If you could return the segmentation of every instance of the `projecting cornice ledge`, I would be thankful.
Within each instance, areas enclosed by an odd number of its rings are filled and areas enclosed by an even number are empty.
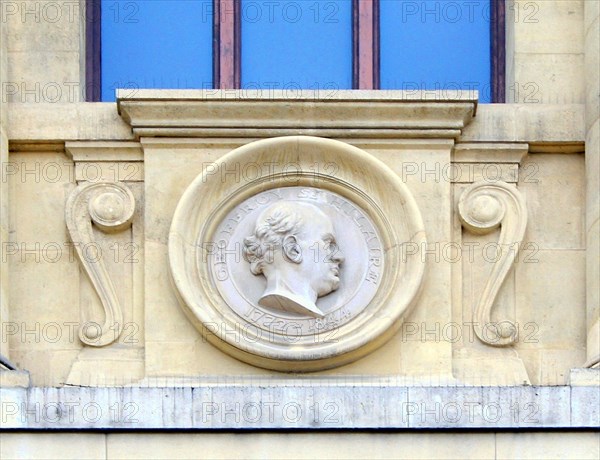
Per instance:
[[[363,381],[329,382],[317,384],[295,382],[286,384],[262,383],[212,383],[199,386],[161,387],[116,387],[0,388],[2,403],[0,429],[5,430],[236,430],[269,429],[274,430],[313,429],[380,429],[433,430],[480,429],[495,430],[596,429],[599,423],[597,386],[536,386],[494,387],[464,386],[397,386],[390,382]]]
[[[475,116],[478,94],[473,91],[434,92],[399,91],[275,90],[136,90],[117,90],[117,102],[119,115],[132,126],[135,137],[243,137],[258,138],[291,135],[309,135],[340,138],[449,138],[456,139]]]

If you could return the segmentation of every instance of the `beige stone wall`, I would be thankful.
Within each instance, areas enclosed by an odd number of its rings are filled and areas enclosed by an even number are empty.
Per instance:
[[[83,87],[83,60],[86,52],[83,44],[85,17],[84,1],[60,1],[37,0],[29,2],[7,2],[3,8],[3,20],[7,27],[6,41],[8,70],[6,84],[3,89],[3,93],[9,102],[49,104],[64,102],[77,102],[85,99],[85,91]]]
[[[0,161],[3,167],[0,188],[0,291],[1,353],[30,372],[33,386],[62,386],[71,378],[84,385],[133,383],[179,385],[186,376],[196,380],[246,375],[285,380],[290,376],[256,368],[232,358],[204,341],[182,312],[168,279],[166,239],[174,207],[188,183],[201,171],[203,164],[252,139],[198,140],[159,147],[146,140],[139,144],[114,104],[82,104],[83,16],[75,1],[14,2],[0,22]],[[480,284],[492,267],[485,263],[432,263],[424,296],[410,319],[420,329],[416,340],[407,341],[399,334],[377,352],[343,368],[309,375],[309,380],[335,376],[346,379],[378,376],[401,377],[407,385],[455,383],[509,385],[566,385],[569,371],[592,361],[600,350],[599,237],[600,118],[598,105],[599,3],[593,0],[507,1],[507,104],[479,106],[476,118],[463,131],[458,143],[483,145],[514,144],[528,154],[503,166],[503,174],[525,195],[529,217],[524,250],[494,303],[494,314],[517,321],[520,335],[516,345],[502,349],[482,344],[465,328],[458,343],[444,333],[447,322],[468,323]],[[599,458],[599,434],[582,432],[530,433],[491,432],[413,433],[223,433],[0,433],[0,458],[181,458],[242,456],[252,458],[302,458]],[[82,346],[76,328],[91,315],[102,315],[99,300],[71,247],[65,223],[65,201],[78,182],[85,181],[84,166],[107,154],[100,146],[90,158],[75,160],[68,143],[99,140],[126,142],[145,152],[139,173],[128,182],[140,206],[132,229],[118,237],[120,242],[135,242],[142,252],[137,264],[125,269],[109,267],[126,307],[125,320],[134,325],[132,343],[121,342],[98,350]],[[464,232],[454,208],[467,183],[448,183],[431,176],[429,181],[407,181],[423,213],[431,242],[494,242],[500,231],[479,238]],[[455,161],[458,149],[449,145],[413,148],[412,141],[390,143],[362,140],[352,142],[401,173],[403,161],[412,160],[429,168]],[[99,167],[109,173],[116,162],[142,162],[118,155]],[[113,240],[98,234],[107,246]]]
[[[586,257],[584,232],[585,188],[584,158],[582,154],[532,154],[525,159],[518,187],[525,195],[528,203],[529,223],[525,236],[525,245],[515,269],[515,297],[517,316],[523,328],[521,338],[515,348],[525,364],[532,383],[551,385],[568,383],[569,370],[585,363],[586,336],[585,311],[585,263]]]
[[[81,346],[69,322],[79,322],[79,284],[80,270],[73,252],[64,222],[64,204],[68,194],[75,186],[73,164],[60,147],[45,146],[34,152],[11,152],[9,165],[16,174],[8,176],[10,200],[10,243],[7,247],[6,255],[10,268],[11,304],[10,326],[18,329],[19,333],[8,336],[12,359],[25,369],[34,369],[32,382],[37,385],[59,385],[65,382],[73,360]]]
[[[4,172],[5,170],[4,166],[8,161],[8,139],[7,135],[8,121],[8,117],[7,104],[3,94],[0,97],[0,161],[2,176],[0,179],[0,323],[8,321],[8,263],[4,261],[4,246],[8,239],[8,184],[5,178]],[[4,83],[7,79],[8,66],[7,63],[7,26],[4,21],[0,21],[0,87],[3,87]],[[0,354],[8,357],[9,346],[7,341],[0,339]]]
[[[586,122],[586,176],[587,180],[586,195],[586,241],[588,250],[587,265],[587,296],[586,300],[588,308],[587,322],[588,326],[588,364],[600,362],[600,287],[597,281],[600,277],[600,206],[599,202],[600,184],[600,79],[598,71],[600,67],[600,2],[589,1],[585,6],[585,36]]]
[[[570,369],[584,365],[586,348],[585,299],[585,256],[584,221],[585,197],[584,159],[582,154],[565,154],[533,153],[526,156],[521,164],[517,185],[527,202],[528,224],[514,270],[506,279],[494,304],[495,318],[515,318],[519,336],[514,346],[501,349],[487,346],[463,332],[463,338],[454,343],[454,374],[473,383],[485,382],[484,372],[497,373],[491,380],[501,381],[501,375],[507,378],[512,373],[517,381],[519,373],[535,385],[563,385],[568,383]],[[466,248],[470,243],[475,249],[470,252],[463,248],[463,260],[460,272],[462,295],[456,294],[454,322],[459,323],[469,320],[472,306],[479,298],[482,287],[492,268],[494,258],[482,253],[486,244],[492,246],[497,240],[501,232],[497,231],[484,238],[464,233],[461,239]],[[464,187],[456,186],[457,200]]]
[[[525,433],[376,433],[372,432],[338,433],[271,433],[203,433],[193,434],[157,433],[153,434],[51,433],[0,433],[0,456],[5,460],[30,459],[107,459],[194,459],[198,458],[223,459],[237,458],[256,459],[307,459],[320,458],[343,459],[460,459],[495,460],[520,458],[530,460],[574,458],[581,460],[596,459],[600,455],[598,433],[562,432],[558,436],[554,433],[529,432]]]
[[[80,304],[96,301],[83,299],[79,264],[69,250],[63,219],[65,198],[75,185],[73,163],[60,143],[41,146],[19,146],[7,159],[7,141],[5,136],[0,144],[3,158],[20,170],[3,183],[3,202],[11,191],[10,227],[6,205],[2,221],[2,242],[11,237],[10,275],[1,277],[6,288],[11,280],[11,321],[18,325],[18,333],[11,336],[11,353],[21,366],[32,369],[35,384],[54,385],[63,383],[81,346],[63,323],[80,322]],[[519,263],[503,294],[520,323],[539,327],[539,333],[531,329],[535,342],[520,342],[516,348],[533,384],[565,384],[567,369],[583,364],[586,329],[582,316],[587,302],[589,324],[597,314],[595,290],[587,287],[588,300],[584,300],[586,231],[589,247],[593,248],[598,222],[593,200],[583,203],[584,172],[582,155],[534,154],[525,159],[519,187],[527,197],[531,222],[525,239],[536,251],[536,264]],[[26,113],[14,107],[13,124],[9,129],[3,116],[2,133],[13,132],[13,139],[113,139],[129,137],[129,128],[119,119],[113,105],[67,107],[80,100],[85,13],[76,2],[16,2],[6,9],[3,23],[3,101],[11,101],[15,105],[37,103]],[[535,105],[522,120],[515,121],[515,106],[507,106],[491,119],[486,119],[488,110],[482,106],[472,127],[465,132],[465,140],[539,141],[545,133],[531,130],[559,104],[566,109],[548,123],[564,121],[567,112],[586,100],[585,82],[594,81],[593,45],[596,41],[597,2],[570,1],[518,2],[507,2],[508,71],[507,92],[509,101]],[[142,324],[148,328],[147,354],[149,375],[206,372],[217,362],[222,373],[245,373],[245,365],[223,358],[208,345],[197,341],[195,331],[179,330],[177,342],[163,325],[186,321],[175,307],[164,322],[155,320],[166,312],[160,309]],[[177,360],[160,358],[173,355],[184,337],[216,358],[204,360],[200,370],[184,355]],[[587,88],[588,153],[597,143],[598,122],[594,115],[594,90]],[[402,346],[391,343],[387,352],[383,349],[372,359],[389,373],[403,372],[400,363],[388,366]],[[157,226],[152,228],[146,249],[151,264],[165,265],[165,253],[155,250]],[[439,224],[428,222],[436,240],[451,240],[449,223]],[[47,344],[48,323],[61,324],[61,340]],[[454,358],[479,352],[464,344],[454,347]],[[580,141],[573,122],[564,132],[562,140]],[[367,146],[363,147],[393,165],[389,152]],[[162,275],[155,284],[146,282],[147,287],[169,292]],[[349,372],[378,372],[376,367],[349,366]],[[150,179],[161,172],[149,154]],[[146,291],[146,307],[152,312],[153,299],[161,298]],[[205,156],[209,159],[234,147],[230,145],[225,149],[213,149]],[[152,184],[147,190],[149,199],[161,190]],[[590,155],[586,170],[593,171],[596,156]],[[57,272],[62,283],[32,281],[53,279]],[[413,184],[414,194],[426,196],[417,183]],[[588,209],[587,229],[582,222],[583,209]],[[55,354],[62,357],[49,366],[45,363]],[[169,214],[158,216],[168,228]],[[598,268],[588,256],[588,271]],[[425,309],[412,318],[421,322]],[[437,317],[435,323],[457,318]],[[55,165],[61,178],[54,182]],[[564,317],[566,305],[570,307],[568,320]],[[39,303],[44,297],[58,300]],[[523,125],[530,130],[518,135]],[[190,178],[198,173],[189,167]],[[450,302],[450,293],[440,296]],[[3,312],[7,316],[5,294]],[[415,349],[408,355],[419,356]],[[5,342],[2,351],[9,353]],[[588,182],[588,191],[595,183]],[[565,270],[570,274],[566,283]],[[558,205],[561,218],[556,216]]]
[[[429,382],[452,374],[462,382],[507,384],[528,380],[531,384],[554,385],[567,383],[568,371],[585,363],[586,336],[584,195],[584,159],[581,153],[532,153],[522,161],[517,185],[527,200],[529,223],[525,238],[525,248],[496,303],[497,315],[516,319],[521,337],[514,347],[500,349],[481,344],[464,325],[460,344],[446,332],[448,323],[462,324],[469,321],[469,312],[492,265],[482,260],[479,269],[468,263],[450,263],[432,253],[428,257],[430,268],[425,294],[409,320],[419,331],[408,340],[399,335],[374,354],[351,365],[323,373],[327,375],[379,375],[404,376],[413,381]],[[9,176],[11,199],[11,231],[15,254],[11,254],[12,320],[18,331],[10,336],[11,354],[19,365],[30,370],[35,385],[64,385],[82,346],[68,325],[81,322],[89,311],[101,318],[94,293],[71,249],[64,222],[65,200],[84,170],[75,168],[72,160],[57,144],[32,145],[18,143],[10,157],[19,172]],[[136,321],[136,345],[145,347],[145,372],[148,377],[192,377],[200,375],[267,375],[271,373],[242,363],[222,353],[201,338],[180,309],[168,274],[166,240],[173,210],[184,189],[202,169],[202,164],[216,159],[239,145],[239,141],[213,141],[203,146],[199,141],[157,143],[145,141],[145,186],[143,215],[147,225],[143,252],[144,280],[136,278],[134,291],[144,295],[143,306],[135,307],[127,320]],[[443,217],[452,210],[450,192],[457,201],[465,184],[450,184],[441,174],[417,175],[406,178],[422,210],[432,245],[453,241],[460,229]],[[404,162],[412,162],[425,171],[450,162],[447,146],[419,145],[410,142],[380,143],[362,141],[355,144],[376,156],[402,175]],[[478,133],[471,136],[480,137],[504,115],[488,118],[484,107]],[[552,122],[541,132],[550,139],[568,129],[568,119],[563,119],[564,126]],[[462,299],[450,285],[457,282],[475,286],[475,293],[465,287]],[[478,245],[498,240],[498,231],[483,240],[464,234]],[[443,197],[433,209],[427,202],[430,195]],[[53,342],[55,323],[59,325],[61,339]],[[118,123],[106,131],[119,136]],[[131,286],[122,285],[123,292],[130,292]],[[474,279],[467,273],[481,273]],[[493,360],[495,366],[482,365]],[[21,132],[29,132],[24,123]]]
[[[546,0],[542,1],[508,0],[506,4],[507,42],[507,58],[506,95],[508,103],[557,104],[583,103],[585,97],[583,20],[585,3],[595,3],[582,0]]]

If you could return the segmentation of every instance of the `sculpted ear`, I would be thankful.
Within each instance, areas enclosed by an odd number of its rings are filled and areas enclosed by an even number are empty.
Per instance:
[[[283,239],[282,246],[282,252],[283,256],[287,261],[298,264],[302,263],[302,252],[300,246],[297,241],[297,238],[293,235],[288,235]]]

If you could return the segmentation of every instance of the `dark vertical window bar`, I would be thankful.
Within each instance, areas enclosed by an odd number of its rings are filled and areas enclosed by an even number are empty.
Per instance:
[[[220,88],[220,49],[221,19],[220,0],[213,0],[213,34],[212,45],[213,61],[213,81],[212,86],[216,89]]]
[[[379,0],[353,0],[353,87],[355,89],[379,89],[380,79],[379,52]]]
[[[491,0],[491,44],[491,69],[492,103],[502,103],[506,102],[505,95],[506,54],[505,43],[505,0]]]
[[[372,11],[373,17],[373,45],[372,43],[373,51],[373,89],[380,89],[380,24],[379,20],[380,16],[379,0],[373,0],[373,7]]]
[[[101,100],[102,87],[101,72],[101,0],[86,0],[85,6],[86,10],[84,15],[85,19],[86,55],[85,78],[85,97],[87,102],[97,102]]]
[[[214,0],[213,31],[213,87],[217,89],[234,89],[240,87],[241,79],[241,0]]]

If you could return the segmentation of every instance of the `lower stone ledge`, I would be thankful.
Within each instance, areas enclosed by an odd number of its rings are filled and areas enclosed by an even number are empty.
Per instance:
[[[577,368],[571,370],[569,378],[569,384],[572,386],[593,386],[600,387],[600,368]]]
[[[600,386],[442,387],[368,386],[350,383],[327,385],[305,383],[301,385],[230,385],[162,388],[158,387],[124,387],[0,388],[0,428],[24,430],[184,430],[323,429],[494,429],[597,428],[600,424]]]
[[[0,370],[0,388],[13,387],[17,387],[26,388],[30,386],[30,375],[28,371],[16,370]]]

